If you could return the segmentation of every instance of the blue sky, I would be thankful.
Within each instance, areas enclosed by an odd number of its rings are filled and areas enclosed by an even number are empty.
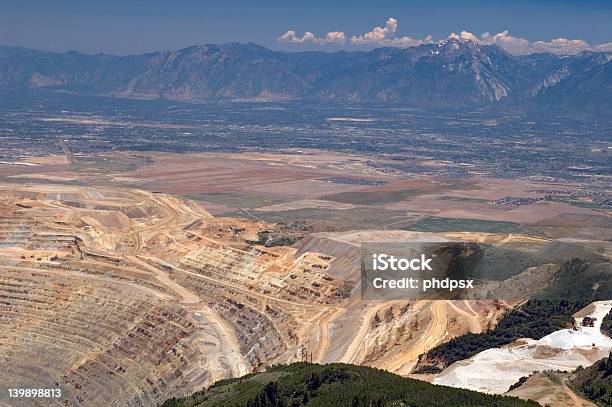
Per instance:
[[[187,0],[165,1],[152,0],[56,1],[0,0],[0,44],[58,51],[73,49],[89,53],[98,52],[125,54],[164,49],[176,49],[196,44],[250,41],[276,49],[296,50],[313,49],[326,50],[368,48],[383,45],[392,38],[408,38],[424,42],[429,34],[435,40],[445,38],[452,32],[459,34],[463,29],[477,35],[487,31],[493,35],[508,29],[510,38],[526,39],[546,43],[554,38],[577,39],[592,45],[612,42],[612,1],[428,1],[406,0],[335,1],[331,0],[273,1],[201,1]],[[304,32],[309,31],[317,38],[324,38],[329,31],[343,32],[344,42],[307,41],[277,41],[287,30],[295,30],[295,38],[302,40]],[[361,42],[350,40],[379,27],[384,30],[391,16],[398,21],[382,42],[371,41]]]

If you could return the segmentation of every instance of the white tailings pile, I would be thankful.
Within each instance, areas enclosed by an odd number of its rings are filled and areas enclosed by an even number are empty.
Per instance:
[[[579,330],[565,329],[554,332],[538,340],[528,339],[521,339],[501,348],[492,348],[479,353],[471,358],[454,363],[434,379],[433,383],[438,384],[475,390],[488,393],[504,393],[523,376],[527,376],[537,371],[552,370],[562,370],[569,371],[581,366],[586,367],[609,355],[612,348],[612,339],[601,333],[600,327],[603,319],[612,308],[612,301],[600,301],[594,303],[594,309],[588,316],[596,319],[593,327],[581,327],[582,318],[577,318],[576,325]]]

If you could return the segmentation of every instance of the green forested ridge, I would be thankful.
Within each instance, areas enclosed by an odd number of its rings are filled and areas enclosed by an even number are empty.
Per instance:
[[[585,369],[579,369],[575,372],[571,381],[571,385],[586,398],[602,406],[612,406],[612,353],[610,357],[602,359],[593,365]]]
[[[602,322],[601,331],[608,336],[612,338],[612,309],[604,318]]]
[[[538,406],[536,402],[526,401],[506,396],[492,395],[466,390],[434,385],[426,382],[405,378],[382,370],[361,366],[342,364],[321,365],[302,363],[273,366],[261,373],[248,375],[242,378],[225,380],[214,384],[208,389],[184,398],[166,400],[162,407],[226,406],[262,407],[271,406],[277,407],[304,406],[320,407],[335,406],[373,407],[382,406],[426,407],[433,406],[443,407],[454,406],[460,407],[475,406]]]
[[[423,373],[435,373],[457,361],[465,359],[487,349],[502,346],[520,338],[539,339],[557,330],[572,327],[572,314],[594,301],[612,299],[612,277],[609,263],[590,265],[578,258],[564,264],[550,286],[521,306],[508,312],[494,329],[479,334],[470,333],[457,337],[444,344],[439,345],[420,357],[417,371]]]
[[[509,344],[517,339],[526,337],[535,339],[539,339],[557,330],[571,326],[571,315],[586,304],[563,300],[559,301],[551,300],[531,300],[522,306],[509,312],[500,322],[495,329],[481,333],[469,333],[452,339],[447,343],[437,346],[421,357],[417,371],[423,373],[435,373],[457,361],[466,359],[484,350]]]

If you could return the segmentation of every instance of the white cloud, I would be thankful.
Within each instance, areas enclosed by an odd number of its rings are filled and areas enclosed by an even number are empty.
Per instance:
[[[297,43],[301,43],[312,42],[315,38],[314,34],[310,32],[306,31],[302,37],[298,36],[294,30],[289,30],[282,35],[282,36],[278,38],[278,41],[285,42]]]
[[[397,30],[398,24],[398,20],[392,17],[387,20],[385,27],[378,26],[368,32],[362,34],[358,36],[351,36],[351,42],[355,44],[361,45],[368,44],[380,44],[387,40],[390,35],[394,34]]]
[[[569,54],[576,54],[586,50],[605,52],[612,52],[612,42],[598,45],[592,45],[583,40],[577,39],[556,38],[549,41],[531,41],[525,38],[512,36],[507,30],[494,34],[486,32],[479,35],[466,31],[462,31],[458,34],[452,33],[446,38],[452,38],[462,41],[471,41],[483,45],[497,45],[510,53],[519,55],[546,52],[564,55]],[[307,31],[300,37],[294,30],[290,30],[277,39],[278,41],[299,44],[309,43],[321,45],[331,44],[342,45],[348,43],[357,46],[383,46],[408,47],[444,41],[442,40],[436,41],[429,35],[421,39],[408,36],[398,36],[398,30],[399,24],[396,18],[390,17],[386,22],[384,27],[376,26],[370,31],[357,35],[350,36],[350,42],[343,31],[330,31],[322,37],[318,37],[311,32]]]
[[[587,50],[591,50],[591,46],[586,42],[582,40],[574,40],[562,38],[556,38],[549,42],[539,41],[532,43],[532,48],[537,51],[544,52],[548,52],[560,54],[575,54]]]
[[[608,43],[606,43],[597,45],[593,47],[595,51],[604,52],[612,52],[612,42]]]
[[[576,54],[588,50],[594,50],[601,51],[612,50],[612,44],[604,44],[593,46],[583,40],[560,38],[553,39],[549,41],[538,41],[532,42],[525,38],[511,36],[507,30],[493,35],[487,32],[483,33],[479,36],[463,30],[459,35],[451,33],[448,38],[453,38],[465,41],[469,40],[479,44],[488,45],[494,44],[499,46],[512,54],[522,55],[527,54],[548,52],[561,55]]]
[[[345,41],[345,33],[340,31],[331,31],[333,32],[328,32],[325,36],[325,43],[334,43],[343,44]]]
[[[280,42],[284,42],[300,44],[304,43],[327,44],[343,44],[346,39],[344,33],[340,31],[336,31],[328,32],[325,36],[321,38],[317,37],[311,32],[307,31],[301,36],[297,35],[296,30],[289,30],[277,39]]]
[[[388,39],[381,44],[385,45],[399,47],[408,47],[421,45],[426,44],[433,43],[433,39],[431,35],[429,35],[422,39],[417,39],[407,36],[397,37]]]
[[[416,46],[428,43],[432,43],[434,39],[429,35],[422,39],[418,39],[407,36],[395,36],[398,28],[398,20],[392,17],[387,20],[385,27],[375,27],[370,31],[357,36],[352,36],[350,42],[356,45],[379,45],[401,47],[405,47]]]

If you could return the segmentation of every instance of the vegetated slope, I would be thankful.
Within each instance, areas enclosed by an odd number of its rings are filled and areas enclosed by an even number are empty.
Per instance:
[[[612,338],[612,311],[606,315],[602,322],[601,329],[602,333]]]
[[[521,306],[507,313],[494,329],[478,334],[468,333],[436,347],[420,357],[416,371],[422,373],[437,373],[457,361],[466,359],[484,350],[508,344],[520,338],[539,339],[555,331],[572,326],[572,314],[594,301],[612,299],[612,271],[609,263],[594,264],[590,265],[577,258],[564,264],[550,286]]]
[[[248,375],[241,378],[224,380],[216,383],[209,388],[185,398],[171,399],[163,403],[164,407],[221,406],[364,406],[499,406],[537,406],[537,403],[504,396],[494,396],[466,390],[434,385],[424,382],[406,378],[373,368],[343,364],[320,365],[303,363],[296,363],[289,365],[279,365],[268,368],[265,372]]]
[[[612,406],[612,355],[599,361],[593,365],[585,369],[576,369],[570,383],[575,389],[588,399],[602,406]]]
[[[427,109],[458,109],[478,107],[525,108],[540,112],[565,110],[574,113],[581,111],[600,114],[611,109],[610,98],[612,76],[610,54],[586,52],[575,56],[562,57],[549,54],[513,56],[496,46],[481,46],[472,42],[451,39],[441,43],[405,48],[381,48],[366,52],[303,52],[295,53],[276,51],[250,43],[206,44],[173,51],[163,51],[140,55],[120,56],[100,54],[88,55],[72,51],[61,54],[0,46],[0,85],[9,88],[50,88],[89,93],[132,97],[163,98],[192,101],[229,98],[326,101],[342,103],[369,103],[398,105]]]

